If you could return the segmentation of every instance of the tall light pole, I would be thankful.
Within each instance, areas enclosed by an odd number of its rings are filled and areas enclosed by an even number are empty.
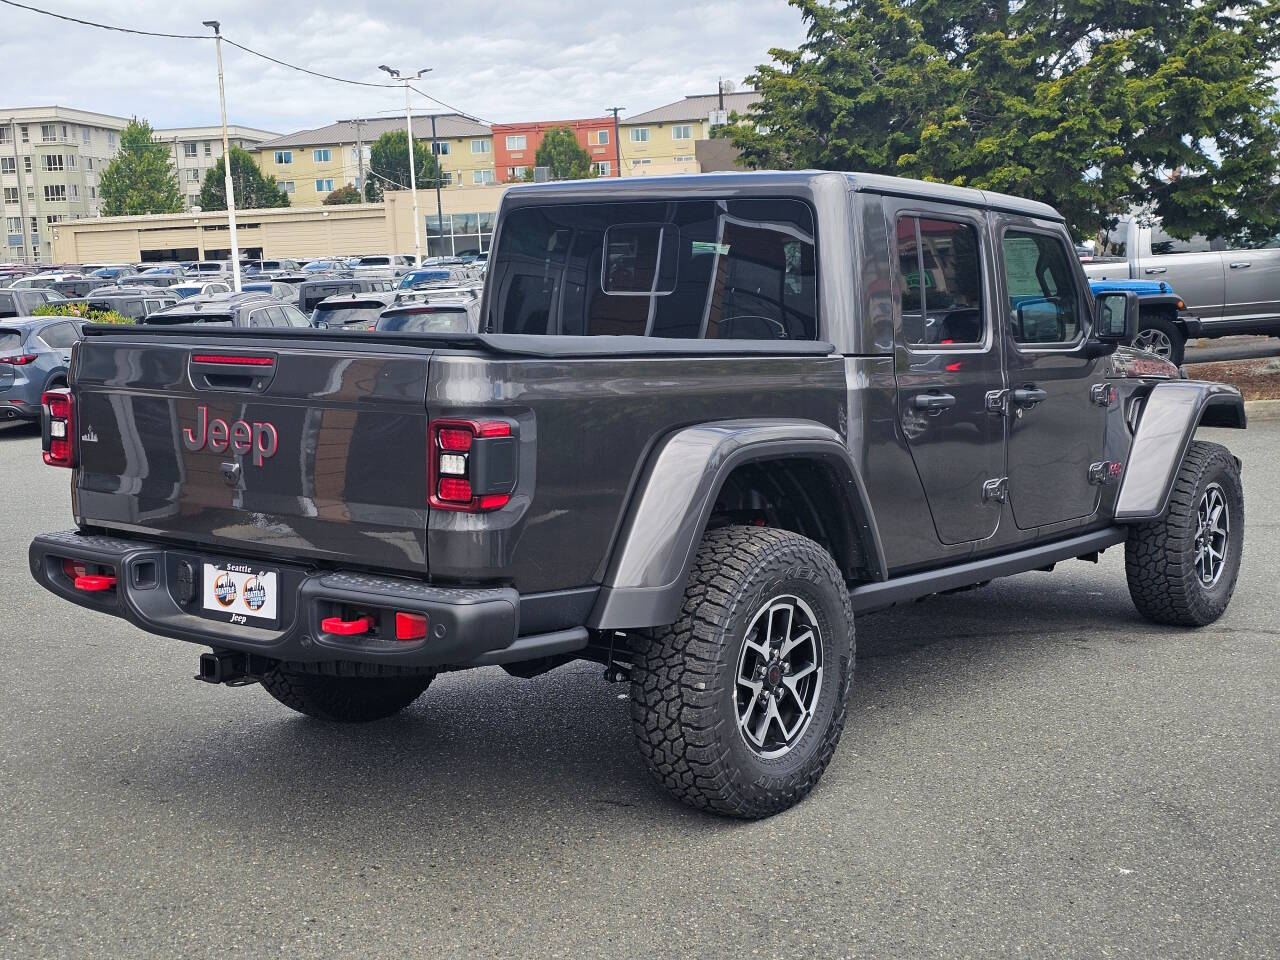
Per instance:
[[[236,293],[242,292],[235,205],[226,113],[224,79],[221,51],[220,21],[210,20],[202,23],[214,31],[217,56],[218,79],[221,115],[221,127],[223,148],[225,191],[226,195],[231,251],[231,257],[233,276],[233,288]]]
[[[409,84],[431,70],[425,67],[411,77],[402,75],[400,71],[385,65],[379,65],[380,69],[402,83],[405,95],[405,110],[409,168],[410,174],[410,188],[412,195],[412,203],[415,249],[415,267],[421,267],[421,226],[419,222],[419,213],[416,186],[416,163],[412,125]]]
[[[622,146],[619,133],[619,114],[625,107],[615,106],[607,109],[613,116],[613,135],[615,143],[615,150],[617,165],[617,169],[615,176],[622,177]]]

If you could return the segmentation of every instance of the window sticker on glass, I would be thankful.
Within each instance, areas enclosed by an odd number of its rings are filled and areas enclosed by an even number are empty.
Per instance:
[[[723,256],[728,256],[730,253],[730,245],[703,241],[693,241],[691,245],[691,255],[696,256],[704,254],[711,254]]]

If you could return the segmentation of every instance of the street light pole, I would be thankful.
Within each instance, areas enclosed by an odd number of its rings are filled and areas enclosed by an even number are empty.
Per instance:
[[[440,238],[440,253],[444,254],[443,227],[443,220],[441,194],[440,155],[438,151],[436,128],[436,113],[431,113],[432,149],[433,159],[435,166],[435,190],[437,202],[437,228]]]
[[[217,56],[218,80],[221,115],[221,129],[224,152],[224,177],[230,239],[234,292],[241,292],[241,279],[234,193],[226,114],[224,76],[221,52],[220,22],[215,20],[202,22],[214,31]]]
[[[613,116],[613,134],[614,138],[617,170],[614,175],[618,177],[622,177],[622,146],[619,134],[619,112],[626,107],[615,106],[607,109]]]
[[[414,231],[415,255],[415,267],[421,267],[421,225],[419,221],[419,212],[416,185],[416,161],[413,136],[409,83],[429,72],[430,68],[421,69],[412,77],[402,76],[401,72],[384,65],[378,67],[403,84],[405,96],[405,108],[408,155]]]

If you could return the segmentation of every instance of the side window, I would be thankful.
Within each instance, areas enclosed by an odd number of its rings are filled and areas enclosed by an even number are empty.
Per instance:
[[[1010,303],[1010,322],[1013,339],[1018,343],[1035,344],[1064,344],[1076,341],[1080,335],[1080,311],[1082,304],[1068,252],[1061,239],[1050,235],[1014,230],[1008,230],[1002,242],[1005,277]]]
[[[269,327],[273,325],[268,309],[261,309],[251,312],[249,327]]]
[[[74,344],[77,338],[76,331],[71,323],[56,323],[45,328],[40,334],[38,338],[49,347],[54,349],[69,348]]]
[[[290,326],[299,327],[309,327],[310,324],[306,317],[297,309],[290,305],[285,304],[282,309],[286,320]]]
[[[973,346],[983,343],[985,328],[982,295],[982,274],[978,234],[971,224],[924,217],[899,217],[896,231],[899,266],[899,294],[902,318],[902,336],[905,343],[914,346]]]
[[[281,327],[285,327],[289,325],[287,317],[284,312],[283,307],[279,306],[274,306],[267,309],[273,326]]]

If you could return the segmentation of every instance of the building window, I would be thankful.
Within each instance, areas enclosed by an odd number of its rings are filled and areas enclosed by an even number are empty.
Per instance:
[[[26,189],[26,195],[28,202],[34,203],[35,199],[35,190],[33,186],[28,186]]]
[[[67,198],[67,194],[66,185],[59,184],[53,185],[45,185],[43,188],[44,200],[47,202],[66,202]]]
[[[3,199],[5,204],[18,204],[20,199],[19,196],[19,191],[17,187],[3,187]]]
[[[15,217],[9,217],[6,219],[7,233],[11,234],[20,233],[22,230],[22,221],[20,216]]]
[[[672,140],[689,140],[693,138],[693,126],[689,124],[673,125],[671,131]]]
[[[189,181],[199,183],[201,178],[199,170],[195,168],[192,168],[187,171]]]
[[[16,174],[16,158],[12,157],[0,157],[0,174]]]
[[[46,154],[41,157],[41,168],[46,172],[60,172],[64,170],[64,162],[63,155],[59,154]]]
[[[454,184],[453,173],[452,171],[445,171],[441,170],[439,174],[440,183],[443,188]]]
[[[288,181],[279,181],[278,184],[281,190],[288,194],[293,194],[295,191],[295,182],[290,180]]]
[[[527,167],[522,165],[520,166],[516,166],[508,167],[508,175],[509,179],[521,179],[525,178]]]
[[[505,143],[507,151],[521,151],[526,149],[527,145],[527,139],[525,135],[508,135],[505,139]]]
[[[97,192],[95,186],[89,186],[88,189],[89,197],[92,201],[97,199]]]
[[[92,135],[90,127],[82,127],[81,132],[81,136],[83,144],[91,144]]]
[[[276,165],[286,165],[292,163],[292,151],[281,150],[279,151],[275,151],[274,157]]]
[[[51,225],[60,222],[65,218],[61,215],[47,215],[46,218],[46,223]]]
[[[673,158],[674,162],[679,163],[694,162],[696,158],[695,155],[678,155]]]
[[[66,155],[67,168],[70,170],[77,170],[77,155],[73,153]]]
[[[647,165],[652,162],[651,158],[638,158],[630,161],[633,166],[643,165]]]
[[[597,175],[601,177],[608,177],[612,175],[611,161],[601,161],[592,164],[592,168]]]
[[[193,207],[198,206],[200,202],[200,194],[190,194],[188,197],[188,206]]]
[[[330,178],[328,179],[319,179],[315,180],[315,190],[319,193],[328,193],[333,191],[334,187],[334,180]]]
[[[57,142],[57,129],[55,124],[41,124],[41,138],[42,142]]]
[[[8,144],[12,142],[12,126],[5,126],[0,128],[0,144]]]
[[[78,184],[70,184],[70,199],[77,201],[80,199]]]
[[[188,142],[183,144],[183,150],[185,158],[195,158],[197,155],[197,144],[194,142]]]
[[[450,144],[446,141],[438,141],[433,144],[433,151],[437,156],[449,155],[450,151]]]
[[[313,162],[318,163],[327,163],[331,161],[331,150],[328,148],[313,149]]]
[[[212,156],[211,141],[203,141],[203,150],[204,156],[208,158]]]
[[[20,138],[22,143],[29,143],[29,130],[28,125],[20,125]]]
[[[94,168],[94,161],[92,157],[86,157],[86,169],[91,172]]]
[[[486,154],[490,152],[491,146],[489,139],[473,139],[471,142],[471,152],[474,154]]]
[[[650,130],[646,127],[638,127],[630,129],[630,140],[634,143],[647,143],[650,139]]]
[[[495,183],[495,178],[494,171],[486,169],[484,170],[475,170],[472,174],[473,184],[478,185],[489,185]]]
[[[113,130],[108,130],[107,135],[108,146],[109,150],[114,151],[116,147],[116,132]]]
[[[610,142],[610,132],[606,129],[598,129],[590,132],[590,142],[595,145],[608,145]]]
[[[24,172],[28,174],[32,173],[32,159],[30,155],[23,156],[24,164]]]
[[[62,127],[62,138],[65,140],[69,140],[70,138],[68,125],[63,124]]]

